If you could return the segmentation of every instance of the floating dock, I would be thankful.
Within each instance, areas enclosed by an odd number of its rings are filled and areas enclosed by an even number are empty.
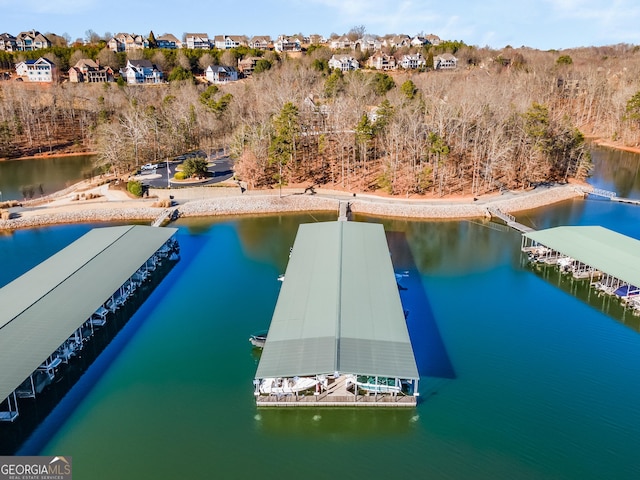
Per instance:
[[[640,312],[640,241],[600,226],[562,226],[524,234],[522,240],[522,250],[532,262],[559,266],[562,271],[571,274],[578,279],[589,279],[592,286],[603,293],[617,296],[627,305]]]
[[[172,238],[177,230],[173,228],[157,228],[142,226],[122,226],[93,229],[70,245],[4,287],[0,291],[0,381],[0,421],[14,422],[18,416],[18,398],[35,398],[56,376],[59,367],[80,351],[95,329],[105,325],[108,314],[121,307],[131,295],[161,262],[177,254],[177,242]]]
[[[417,402],[419,377],[383,226],[379,224],[337,221],[300,225],[254,381],[254,394],[258,407],[319,406],[347,406],[414,407]]]

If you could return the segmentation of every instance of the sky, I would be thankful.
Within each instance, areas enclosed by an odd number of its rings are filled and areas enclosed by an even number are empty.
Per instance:
[[[102,0],[52,0],[37,2],[18,2],[14,0],[0,0],[0,33],[7,32],[15,36],[22,31],[34,29],[44,33],[68,34],[71,39],[84,38],[89,29],[101,35],[123,32],[148,35],[151,30],[157,36],[170,32],[180,39],[184,33],[205,33],[209,35],[268,35],[275,37],[281,34],[318,34],[325,35],[346,33],[353,27],[362,25],[370,34],[404,33],[409,35],[434,33],[444,40],[461,40],[470,45],[500,49],[508,45],[515,47],[525,46],[542,50],[611,45],[621,43],[640,45],[640,2],[636,0],[447,0],[252,0],[229,2],[193,2],[184,4],[171,0],[131,0],[123,2],[106,2]]]

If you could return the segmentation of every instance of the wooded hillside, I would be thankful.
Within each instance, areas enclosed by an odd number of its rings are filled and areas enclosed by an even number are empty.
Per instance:
[[[252,78],[218,87],[176,82],[159,86],[118,86],[114,84],[33,86],[14,82],[0,82],[0,157],[11,157],[67,146],[99,151],[100,162],[122,171],[198,148],[207,149],[229,147],[237,159],[237,174],[252,187],[290,183],[325,185],[354,190],[383,190],[395,194],[480,194],[502,188],[526,187],[534,183],[586,176],[590,163],[583,135],[595,135],[636,147],[640,142],[640,48],[627,45],[554,52],[507,48],[500,52],[466,47],[457,52],[459,69],[448,72],[395,72],[389,75],[369,70],[341,73],[328,71],[325,64],[331,53],[323,47],[299,59],[284,58]]]

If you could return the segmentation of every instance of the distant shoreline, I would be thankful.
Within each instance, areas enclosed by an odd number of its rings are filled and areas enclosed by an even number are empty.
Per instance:
[[[21,157],[12,158],[0,157],[0,162],[11,161],[34,160],[56,158],[66,157],[85,156],[90,156],[97,155],[97,152],[74,152],[70,153],[54,153],[40,154],[31,156]]]

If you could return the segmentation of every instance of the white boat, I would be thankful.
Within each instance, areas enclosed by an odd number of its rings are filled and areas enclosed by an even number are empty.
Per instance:
[[[354,384],[360,389],[363,390],[374,393],[401,393],[402,389],[400,385],[394,379],[383,377],[378,377],[376,382],[376,378],[371,376],[363,376],[347,375],[346,382],[347,388]]]
[[[294,377],[292,378],[266,378],[262,380],[259,387],[260,393],[276,395],[291,394],[305,391],[313,388],[319,383],[315,378],[303,377]]]
[[[263,348],[266,342],[267,335],[268,331],[261,331],[250,336],[249,340],[253,346],[260,348]]]

